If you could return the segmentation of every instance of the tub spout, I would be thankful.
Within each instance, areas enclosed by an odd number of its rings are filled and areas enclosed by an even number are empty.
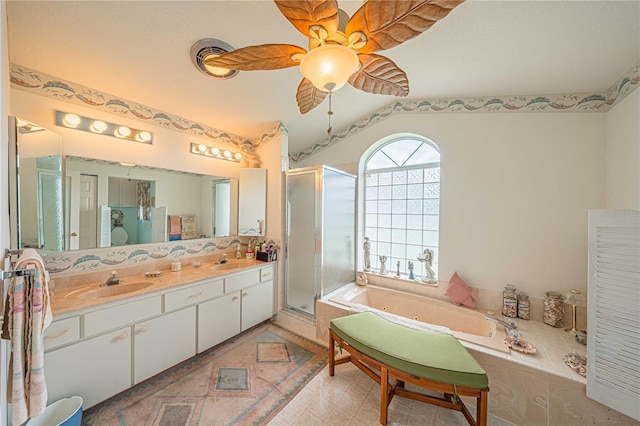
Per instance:
[[[516,325],[512,318],[507,322],[493,316],[488,315],[484,315],[485,320],[492,320],[504,326],[509,335],[509,336],[517,338],[519,333]]]

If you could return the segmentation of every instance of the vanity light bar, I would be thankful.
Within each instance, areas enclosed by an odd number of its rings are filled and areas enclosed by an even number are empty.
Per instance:
[[[209,157],[235,162],[239,162],[242,158],[242,154],[233,152],[228,150],[222,150],[218,148],[196,143],[190,143],[190,151],[192,154],[201,155]]]
[[[136,129],[87,117],[77,115],[77,114],[60,111],[56,111],[56,125],[63,127],[95,133],[141,143],[153,144],[153,134],[150,132]]]

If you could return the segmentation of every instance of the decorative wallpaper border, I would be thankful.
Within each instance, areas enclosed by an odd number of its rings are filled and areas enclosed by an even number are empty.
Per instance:
[[[10,70],[10,80],[15,87],[42,95],[84,106],[92,107],[109,113],[123,116],[173,130],[207,138],[220,143],[237,145],[248,156],[247,161],[251,162],[259,162],[253,151],[279,134],[283,127],[279,121],[273,128],[256,140],[253,140],[200,123],[195,122],[182,117],[93,89],[21,66],[11,63]]]
[[[606,112],[640,85],[640,64],[637,64],[606,91],[602,93],[570,94],[535,96],[481,97],[448,99],[395,101],[370,115],[342,129],[307,149],[295,154],[289,154],[289,158],[296,162],[303,160],[389,117],[399,113],[413,113],[418,114],[435,113],[517,112]],[[286,127],[281,121],[255,141],[130,101],[117,97],[17,65],[11,64],[10,76],[12,84],[21,89],[35,91],[39,94],[105,110],[111,113],[118,114],[143,121],[150,121],[156,125],[198,136],[204,136],[219,142],[237,145],[243,152],[246,160],[254,167],[258,167],[260,163],[258,156],[254,153],[255,149],[282,133],[288,134]]]
[[[434,113],[508,112],[606,112],[640,85],[640,64],[637,64],[604,93],[550,95],[544,96],[481,97],[448,99],[396,101],[384,107],[380,110],[342,129],[307,149],[295,154],[290,154],[290,158],[296,162],[303,160],[387,118],[399,113],[415,113],[419,114]]]
[[[233,251],[236,244],[240,244],[244,251],[253,238],[241,237],[229,237],[227,238],[216,238],[172,241],[163,243],[155,243],[61,252],[45,251],[43,258],[46,268],[53,277],[105,270],[110,270],[116,267],[123,267],[132,266],[154,261],[171,260],[178,258],[185,259],[191,257],[214,254]],[[270,239],[267,243],[274,246],[280,250],[280,241]]]

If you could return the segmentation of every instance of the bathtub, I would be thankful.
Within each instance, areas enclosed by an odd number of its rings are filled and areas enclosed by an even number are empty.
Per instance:
[[[363,287],[352,284],[348,284],[330,294],[326,299],[335,305],[342,306],[347,313],[357,305],[364,305],[382,311],[414,320],[424,323],[447,327],[457,339],[463,342],[469,342],[505,352],[511,351],[504,342],[505,334],[504,327],[500,326],[495,322],[484,318],[484,312],[459,306],[440,300],[376,286],[370,285]]]

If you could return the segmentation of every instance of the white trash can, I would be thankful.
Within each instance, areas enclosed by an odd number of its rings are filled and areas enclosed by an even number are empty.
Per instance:
[[[83,407],[83,399],[77,395],[69,398],[62,399],[46,407],[45,411],[39,416],[28,421],[28,426],[81,426]]]

